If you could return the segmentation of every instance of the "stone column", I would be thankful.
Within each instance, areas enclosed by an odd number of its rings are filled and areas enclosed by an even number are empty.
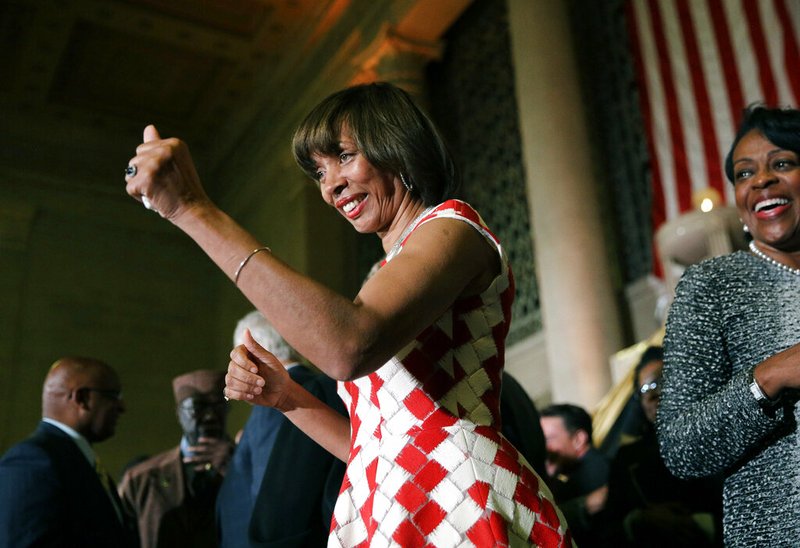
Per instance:
[[[427,110],[429,101],[425,80],[425,67],[430,61],[439,59],[444,47],[440,38],[469,5],[470,0],[415,0],[407,4],[407,10],[393,22],[385,24],[362,52],[354,61],[359,70],[351,83],[365,83],[379,80],[393,83],[410,93],[418,105]]]
[[[438,59],[442,52],[442,45],[437,41],[427,41],[413,40],[401,35],[394,27],[384,26],[374,40],[356,60],[359,70],[351,83],[355,84],[382,81],[390,82],[408,92],[419,106],[428,109],[428,95],[425,82],[425,67],[430,61]]]
[[[598,188],[593,176],[590,147],[566,5],[562,0],[508,0],[509,16],[518,103],[532,227],[553,400],[574,402],[591,410],[607,391],[611,383],[609,357],[623,346],[620,321],[596,195]]]

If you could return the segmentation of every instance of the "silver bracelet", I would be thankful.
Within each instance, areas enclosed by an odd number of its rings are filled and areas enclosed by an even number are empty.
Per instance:
[[[271,252],[271,248],[264,246],[255,249],[247,256],[241,261],[236,270],[234,276],[234,282],[238,287],[238,280],[242,270],[244,267],[250,260],[253,256],[262,251],[266,251]]]

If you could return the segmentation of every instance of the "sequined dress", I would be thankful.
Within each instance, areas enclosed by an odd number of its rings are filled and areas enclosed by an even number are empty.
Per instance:
[[[724,474],[723,525],[725,545],[733,547],[796,546],[800,543],[800,441],[796,425],[800,417],[795,404],[771,418],[761,409],[748,389],[753,366],[800,341],[800,276],[782,270],[746,252],[736,253],[708,260],[687,269],[676,289],[676,296],[669,313],[665,341],[664,387],[657,420],[658,435],[664,461],[675,475],[685,478]]]
[[[516,450],[499,432],[499,389],[513,293],[513,279],[500,244],[485,226],[476,212],[463,202],[453,200],[443,203],[416,221],[414,228],[441,218],[459,219],[471,225],[495,247],[502,260],[502,272],[482,295],[459,301],[380,369],[355,381],[338,384],[351,418],[351,449],[342,489],[334,510],[329,547],[351,546],[445,546],[572,546],[563,517],[553,503],[549,490]]]

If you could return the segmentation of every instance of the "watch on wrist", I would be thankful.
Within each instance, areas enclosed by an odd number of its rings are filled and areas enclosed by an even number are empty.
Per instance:
[[[750,391],[758,403],[762,404],[770,401],[759,385],[754,377],[751,377],[751,382],[749,386]]]
[[[776,409],[781,405],[781,398],[774,399],[770,399],[764,392],[753,375],[751,373],[751,381],[749,385],[749,390],[759,405],[770,417],[774,417]]]

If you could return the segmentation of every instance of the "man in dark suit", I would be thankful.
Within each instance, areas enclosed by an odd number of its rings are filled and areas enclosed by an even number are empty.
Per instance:
[[[215,501],[234,445],[226,433],[227,402],[223,398],[225,371],[197,370],[173,378],[173,390],[177,407],[177,416],[183,432],[180,445],[163,452],[129,468],[125,473],[120,485],[120,494],[126,507],[137,516],[143,548],[216,548],[216,536],[214,517]]]
[[[217,516],[220,544],[224,548],[259,547],[308,547],[325,546],[334,504],[343,478],[344,465],[303,433],[275,409],[257,406],[252,410],[230,464],[217,500]],[[282,361],[292,379],[343,414],[347,412],[336,392],[336,383],[330,378],[315,373],[299,363],[299,357],[258,311],[253,311],[240,320],[234,334],[234,345],[240,345],[245,329],[249,329],[255,339]]]
[[[538,474],[543,478],[548,477],[545,465],[546,453],[545,437],[540,422],[540,415],[534,403],[523,387],[511,374],[504,370],[502,378],[502,387],[500,400],[502,433],[526,459]]]
[[[125,411],[119,377],[110,366],[96,359],[79,357],[67,357],[56,361],[50,369],[44,383],[42,399],[42,419],[32,436],[12,447],[0,460],[0,547],[44,546],[53,547],[138,547],[134,522],[124,512],[110,477],[99,465],[91,445],[113,436],[119,415]]]

